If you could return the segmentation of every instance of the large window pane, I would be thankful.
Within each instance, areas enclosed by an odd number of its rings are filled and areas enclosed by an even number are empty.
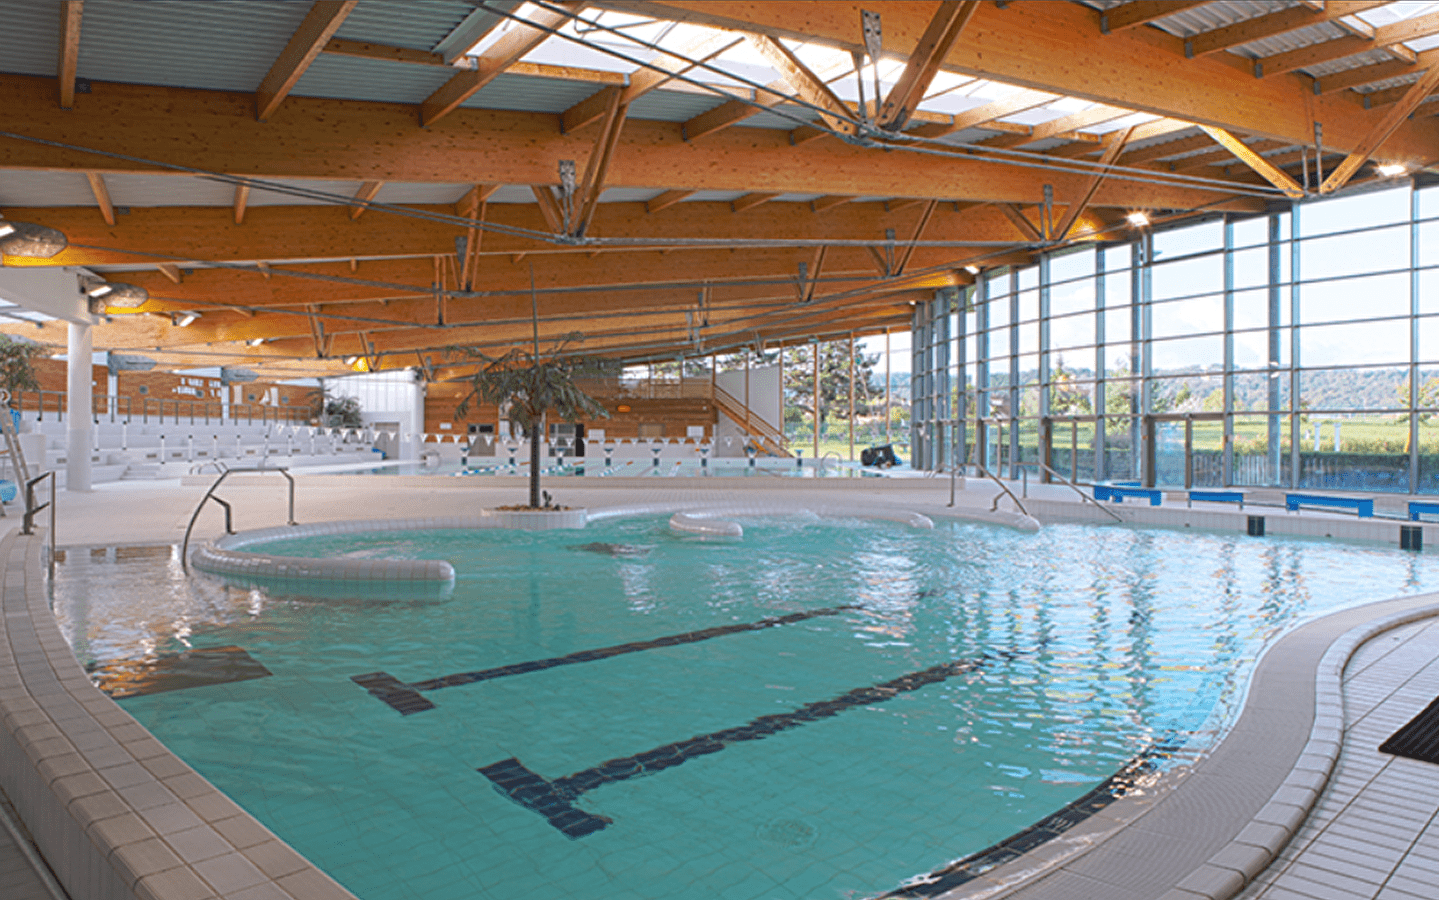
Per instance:
[[[1242,291],[1234,293],[1234,329],[1242,329],[1268,327],[1269,323],[1269,293],[1267,289]]]
[[[996,330],[992,330],[982,335],[981,339],[986,342],[987,349],[984,355],[991,360],[1008,356],[1010,352],[1010,330],[1007,326]]]
[[[1053,256],[1050,260],[1050,278],[1052,284],[1095,274],[1096,252],[1091,246],[1075,252],[1070,252]]]
[[[1423,266],[1439,265],[1439,220],[1418,224],[1418,265]]]
[[[1300,362],[1305,367],[1386,363],[1407,363],[1409,359],[1409,323],[1407,319],[1301,327],[1299,336]]]
[[[1233,286],[1236,290],[1264,286],[1269,283],[1269,252],[1268,247],[1263,246],[1253,249],[1237,251],[1232,254],[1233,266]]]
[[[1299,440],[1301,463],[1299,483],[1304,488],[1363,491],[1408,491],[1408,415],[1365,415],[1327,418],[1311,416],[1301,418]]]
[[[1080,415],[1092,415],[1094,411],[1095,383],[1086,381],[1075,381],[1058,377],[1070,374],[1066,369],[1053,373],[1055,380],[1051,383],[1050,400],[1050,414],[1059,416]]]
[[[1216,292],[1223,290],[1223,254],[1214,254],[1170,263],[1156,263],[1152,268],[1152,294],[1155,299],[1160,299]]]
[[[1233,410],[1238,411],[1287,411],[1290,407],[1290,380],[1288,371],[1279,370],[1272,372],[1237,373],[1232,376],[1233,394]]]
[[[1381,368],[1302,370],[1299,375],[1301,408],[1313,410],[1400,410],[1408,407],[1407,367],[1385,367]]]
[[[1224,223],[1218,220],[1153,233],[1153,252],[1156,260],[1181,256],[1221,248],[1224,240]]]
[[[1279,484],[1283,453],[1287,451],[1287,432],[1289,424],[1287,415],[1236,416],[1233,420],[1233,483],[1238,486],[1271,486]]]
[[[1193,373],[1174,377],[1153,379],[1150,386],[1150,412],[1158,414],[1177,413],[1223,412],[1223,378],[1217,373]]]
[[[1269,221],[1267,216],[1232,222],[1232,246],[1236,248],[1246,248],[1266,243],[1268,239]]]
[[[1223,338],[1221,334],[1203,337],[1154,341],[1151,345],[1152,349],[1153,369],[1156,373],[1179,371],[1196,368],[1219,367],[1223,360]]]
[[[1418,309],[1420,313],[1439,313],[1439,269],[1427,269],[1418,272]]]
[[[1030,266],[1025,268],[1018,270],[1018,286],[1021,291],[1033,289],[1037,287],[1039,282],[1039,271],[1037,266]]]
[[[1130,244],[1122,244],[1117,246],[1108,247],[1101,251],[1104,271],[1110,273],[1128,268],[1132,265],[1133,249]]]
[[[1300,324],[1408,315],[1409,311],[1409,279],[1406,273],[1391,274],[1305,284],[1300,285]]]
[[[1081,313],[1052,319],[1050,326],[1050,348],[1057,350],[1093,345],[1095,341],[1094,313]]]
[[[1302,280],[1353,275],[1408,268],[1410,260],[1410,227],[1406,224],[1391,228],[1306,240],[1300,243],[1300,275]]]
[[[1104,295],[1102,301],[1106,308],[1111,308],[1130,305],[1131,301],[1132,285],[1132,273],[1128,269],[1112,273],[1106,273],[1104,280]]]
[[[1304,204],[1299,211],[1299,227],[1303,236],[1327,234],[1404,221],[1409,217],[1410,187],[1404,187]]]
[[[1418,217],[1422,219],[1439,217],[1439,186],[1431,186],[1417,191],[1418,205]]]
[[[1154,304],[1151,308],[1151,338],[1177,337],[1202,333],[1222,331],[1224,326],[1222,294]]]
[[[1234,348],[1234,366],[1236,370],[1266,368],[1269,363],[1269,331],[1265,329],[1240,332],[1235,332],[1233,336]],[[1288,361],[1286,350],[1288,339],[1288,332],[1281,331],[1279,335],[1279,358],[1277,362],[1281,365],[1287,365]]]
[[[1018,300],[1018,322],[1031,322],[1037,320],[1039,316],[1039,290],[1026,290],[1020,292]]]
[[[1128,306],[1106,308],[1104,319],[1104,331],[1103,340],[1110,345],[1121,344],[1127,344],[1131,339],[1131,325],[1132,307]]]
[[[1050,300],[1050,316],[1060,316],[1093,310],[1095,306],[1095,297],[1094,280],[1092,277],[1069,283],[1056,285],[1051,289]]]
[[[1038,352],[1039,347],[1038,338],[1039,328],[1037,322],[1031,321],[1018,326],[1019,340],[1019,354],[1033,354]]]

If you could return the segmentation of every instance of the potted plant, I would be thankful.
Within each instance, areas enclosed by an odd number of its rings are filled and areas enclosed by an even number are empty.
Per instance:
[[[541,354],[537,335],[532,349],[515,348],[496,359],[471,348],[465,352],[482,363],[470,378],[470,389],[457,406],[456,416],[463,419],[473,401],[497,405],[506,419],[529,437],[530,459],[528,505],[522,511],[559,510],[546,492],[542,503],[541,480],[541,451],[544,423],[548,415],[573,423],[586,419],[607,418],[610,413],[576,384],[576,377],[583,374],[598,374],[605,364],[602,360],[566,352],[569,345],[583,338],[576,332],[565,337],[545,354]]]

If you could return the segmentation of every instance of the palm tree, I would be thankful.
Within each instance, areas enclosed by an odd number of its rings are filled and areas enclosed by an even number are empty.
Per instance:
[[[470,390],[457,406],[456,418],[464,418],[473,400],[498,406],[507,420],[527,434],[530,442],[529,507],[542,508],[540,486],[540,453],[542,428],[546,415],[551,413],[573,424],[583,419],[607,418],[610,412],[576,385],[576,375],[598,374],[605,364],[599,359],[566,353],[566,346],[583,338],[577,333],[566,336],[545,355],[541,355],[537,335],[532,350],[516,348],[495,359],[477,350],[467,349],[466,354],[483,362],[471,377]]]

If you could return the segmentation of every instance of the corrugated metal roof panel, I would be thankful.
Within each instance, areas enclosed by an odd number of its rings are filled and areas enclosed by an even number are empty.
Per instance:
[[[596,88],[592,83],[502,74],[463,103],[463,107],[560,113],[594,93]]]
[[[332,180],[268,179],[269,182],[309,192],[316,192],[324,196],[316,197],[296,196],[288,193],[268,191],[262,188],[253,188],[248,201],[250,206],[311,205],[336,205],[343,204],[354,196],[361,186],[361,181]]]
[[[1331,62],[1305,67],[1303,71],[1317,78],[1360,67],[1394,61],[1393,57],[1384,50],[1376,49]]]
[[[446,68],[414,65],[389,61],[361,59],[322,54],[312,64],[296,84],[293,93],[298,96],[367,100],[398,103],[419,104],[459,70]]]
[[[84,175],[76,172],[44,171],[10,171],[0,170],[0,206],[22,207],[75,206],[96,206],[95,197]]]
[[[724,103],[726,99],[718,95],[675,91],[655,90],[646,94],[632,104],[630,110],[629,117],[647,120],[682,122],[708,111]]]
[[[118,0],[90,0],[85,4],[77,75],[98,80],[247,92],[255,90],[309,10],[309,5],[281,0],[252,0],[242,3],[197,3],[174,0],[151,0],[141,3]]]
[[[1412,84],[1422,76],[1423,72],[1414,72],[1414,73],[1398,76],[1358,87],[1355,90],[1362,94],[1375,92],[1401,86]]]
[[[623,202],[643,202],[649,200],[665,192],[661,189],[635,188],[607,188],[601,193],[600,203]]]
[[[706,190],[696,192],[681,202],[699,202],[703,201],[718,202],[732,202],[746,194],[742,191],[730,191]]]
[[[766,111],[737,122],[736,125],[745,127],[790,130],[805,124],[819,121],[817,114],[807,108],[791,106],[782,106],[782,112]]]
[[[1251,59],[1271,56],[1315,45],[1346,36],[1350,33],[1334,22],[1322,22],[1284,34],[1266,38],[1233,48],[1228,52]]]
[[[375,197],[376,202],[391,204],[454,204],[470,190],[472,184],[434,183],[385,183]]]
[[[0,70],[11,73],[55,76],[57,64],[59,35],[59,16],[54,4],[28,2],[24,0],[0,0],[0,21],[4,21],[4,28],[0,32]]]
[[[106,186],[115,205],[137,207],[176,206],[229,206],[233,204],[235,189],[231,184],[203,178],[159,175],[114,173],[104,175]]]
[[[536,201],[533,193],[527,185],[506,185],[499,188],[489,199],[488,203],[535,203]]]
[[[1154,21],[1153,25],[1175,36],[1186,37],[1273,13],[1299,4],[1299,0],[1224,0],[1181,11]]]
[[[476,4],[456,0],[407,0],[407,2],[360,2],[350,14],[334,36],[341,39],[372,42],[430,51],[468,16]]]

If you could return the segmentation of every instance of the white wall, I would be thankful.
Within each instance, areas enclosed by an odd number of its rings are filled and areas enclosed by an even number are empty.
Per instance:
[[[746,400],[746,380],[748,376],[748,400],[752,418],[758,418],[778,430],[782,427],[782,415],[780,411],[780,366],[773,365],[726,371],[718,374],[715,379],[716,385],[729,393],[742,403]],[[715,428],[716,443],[715,452],[716,457],[743,457],[745,431],[721,412]]]
[[[386,451],[391,458],[418,459],[423,429],[425,387],[410,370],[400,370],[341,377],[323,380],[330,394],[339,397],[354,397],[359,401],[363,423],[367,425],[399,423],[398,452]]]

